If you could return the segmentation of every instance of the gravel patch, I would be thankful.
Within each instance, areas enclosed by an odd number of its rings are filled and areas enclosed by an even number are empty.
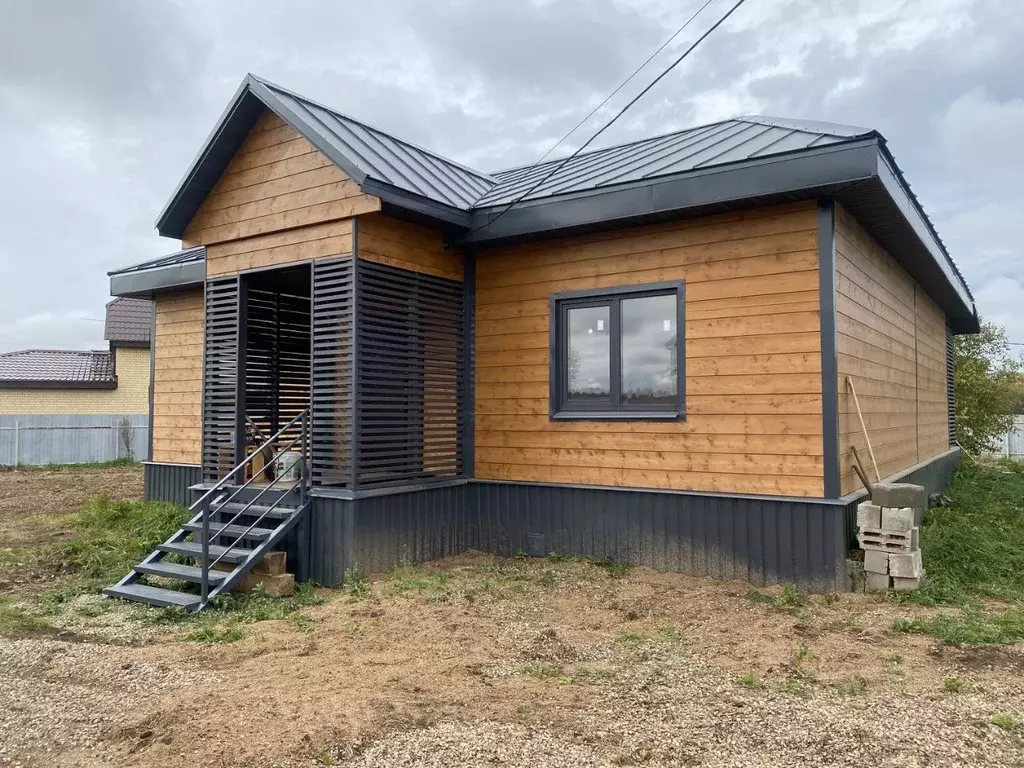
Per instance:
[[[102,737],[116,730],[124,721],[124,712],[137,709],[151,697],[167,694],[174,689],[210,681],[210,676],[175,666],[132,657],[128,648],[33,638],[21,640],[0,640],[0,734],[0,765],[27,766],[60,764],[61,760],[51,757],[72,749],[103,750]]]

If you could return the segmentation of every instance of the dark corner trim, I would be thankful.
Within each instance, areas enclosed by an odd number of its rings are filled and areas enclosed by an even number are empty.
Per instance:
[[[821,347],[823,463],[824,467],[823,490],[825,499],[838,499],[840,495],[839,425],[838,410],[838,365],[836,315],[835,204],[833,198],[819,199],[818,216],[819,293]]]
[[[352,221],[352,292],[350,330],[351,335],[352,397],[352,406],[350,416],[350,475],[349,488],[355,491],[359,485],[359,420],[358,415],[360,411],[360,381],[359,354],[360,332],[358,320],[360,299],[359,260],[359,219],[355,216]]]
[[[152,319],[150,349],[150,378],[148,390],[148,402],[149,406],[148,421],[148,444],[147,461],[153,461],[154,429],[154,403],[155,381],[155,367],[156,345],[157,340],[156,331],[156,308],[154,305],[154,310],[152,314]]]
[[[476,344],[475,323],[476,289],[476,253],[468,250],[464,255],[464,333],[463,370],[464,380],[463,417],[463,461],[462,476],[469,478],[475,476],[475,364],[476,360],[475,349]]]

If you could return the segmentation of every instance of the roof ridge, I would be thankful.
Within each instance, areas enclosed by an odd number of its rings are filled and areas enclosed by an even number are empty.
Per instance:
[[[296,99],[318,107],[367,129],[386,136],[393,140],[429,155],[443,162],[450,164],[490,182],[496,182],[492,175],[461,163],[438,152],[396,135],[390,131],[382,129],[367,122],[353,117],[317,100],[308,97],[249,72],[247,77],[262,85],[282,92]]]
[[[861,137],[879,133],[876,129],[828,121],[811,120],[802,118],[788,118],[757,114],[746,114],[735,117],[733,120],[773,127],[778,127],[808,133],[821,133],[843,138],[850,138]]]

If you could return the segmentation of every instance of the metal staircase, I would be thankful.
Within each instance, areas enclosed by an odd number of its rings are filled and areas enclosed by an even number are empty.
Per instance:
[[[189,507],[192,518],[116,584],[103,590],[105,595],[164,607],[177,606],[189,611],[200,611],[215,597],[229,590],[281,541],[306,513],[309,506],[309,412],[307,408],[258,447]],[[261,469],[240,485],[231,481],[245,476],[245,468],[266,449],[297,426],[297,434],[278,448],[267,466],[271,466],[285,453],[294,450],[299,456],[264,486],[253,482],[264,473]],[[148,585],[151,576],[191,586],[191,590]],[[278,487],[278,481],[298,465],[298,479]],[[220,563],[230,564],[233,568],[214,569]]]

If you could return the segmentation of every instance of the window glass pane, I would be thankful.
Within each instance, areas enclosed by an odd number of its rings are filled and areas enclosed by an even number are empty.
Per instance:
[[[621,400],[623,404],[636,404],[669,405],[677,402],[677,299],[674,294],[621,300],[621,323],[622,329],[621,352],[622,375]]]
[[[610,307],[605,306],[568,309],[568,393],[571,398],[608,398],[610,394]]]

